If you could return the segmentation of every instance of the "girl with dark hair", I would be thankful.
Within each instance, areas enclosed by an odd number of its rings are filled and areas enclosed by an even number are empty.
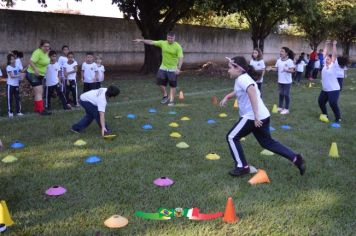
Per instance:
[[[263,76],[265,72],[265,67],[266,69],[265,63],[263,59],[263,55],[262,51],[258,48],[255,48],[253,51],[252,55],[252,59],[251,59],[249,64],[255,69],[255,71],[260,73],[260,79],[256,80],[256,81],[258,88],[262,94],[262,88]]]
[[[24,70],[22,62],[23,54],[23,52],[15,50],[14,49],[11,53],[15,56],[16,60],[15,61],[16,68],[17,67],[22,71]]]
[[[294,80],[296,81],[298,85],[299,85],[302,75],[302,74],[304,71],[304,66],[306,65],[304,57],[304,55],[306,54],[302,53],[301,54],[297,61],[296,62],[296,72]]]
[[[33,52],[31,58],[29,62],[29,66],[27,70],[26,77],[33,89],[34,93],[34,111],[39,113],[42,115],[49,115],[52,114],[44,109],[43,94],[43,87],[42,85],[44,77],[46,73],[47,68],[50,61],[48,54],[50,50],[50,46],[49,41],[45,40],[40,40],[40,47]]]
[[[252,66],[248,65],[244,57],[235,57],[231,59],[229,57],[229,68],[228,73],[231,79],[235,79],[234,91],[225,96],[220,103],[220,106],[224,106],[228,100],[234,97],[237,97],[239,108],[240,118],[239,120],[228,133],[226,137],[230,150],[232,156],[235,163],[234,169],[229,172],[230,175],[235,176],[242,176],[250,172],[249,166],[245,158],[243,150],[239,140],[251,133],[253,133],[260,145],[264,148],[285,157],[296,165],[302,176],[304,173],[306,168],[305,163],[301,155],[294,152],[280,143],[272,139],[270,132],[270,114],[262,100],[256,82],[251,78],[255,78],[255,71]]]
[[[282,47],[280,51],[280,57],[277,61],[275,65],[275,67],[270,67],[272,66],[267,67],[267,71],[278,71],[278,80],[279,96],[279,100],[278,111],[282,114],[289,114],[290,96],[290,91],[292,83],[292,73],[294,72],[295,68],[294,61],[293,63],[294,54],[290,49],[286,47]]]
[[[24,75],[21,71],[16,65],[16,60],[14,55],[12,54],[8,54],[7,59],[7,65],[6,69],[7,73],[7,84],[6,91],[7,97],[8,115],[11,119],[14,115],[12,108],[13,98],[15,99],[16,109],[16,115],[18,116],[22,116],[24,115],[21,111],[20,93],[19,89],[20,81],[21,80],[23,79]]]
[[[322,90],[320,93],[318,100],[319,106],[321,110],[323,115],[327,116],[326,102],[329,102],[329,104],[334,113],[335,117],[335,122],[341,122],[341,117],[340,110],[338,105],[338,101],[340,93],[340,86],[337,79],[337,70],[339,66],[336,61],[336,55],[337,51],[336,46],[337,42],[335,40],[333,43],[333,54],[328,56],[328,44],[330,44],[329,39],[325,43],[324,53],[325,63],[321,73]]]

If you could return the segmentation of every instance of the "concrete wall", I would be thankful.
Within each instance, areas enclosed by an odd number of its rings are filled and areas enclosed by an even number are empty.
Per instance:
[[[6,55],[9,50],[16,49],[25,52],[25,62],[29,59],[30,54],[38,45],[40,39],[48,39],[53,49],[59,50],[63,44],[67,44],[76,55],[77,62],[82,62],[86,51],[92,51],[97,54],[102,54],[104,59],[104,65],[111,66],[140,65],[143,61],[143,46],[133,44],[131,40],[141,36],[134,22],[121,19],[72,15],[6,10],[0,10],[0,65],[4,66],[6,62]],[[223,61],[225,56],[244,55],[249,58],[252,48],[252,42],[248,31],[239,31],[227,29],[184,25],[178,25],[175,30],[177,34],[176,40],[183,46],[185,56],[184,63],[203,63],[207,61],[214,61],[219,62]],[[280,46],[289,46],[294,52],[311,51],[306,41],[298,37],[275,35],[270,35],[265,42],[265,60],[278,58]],[[352,45],[351,55],[356,58],[356,45]]]

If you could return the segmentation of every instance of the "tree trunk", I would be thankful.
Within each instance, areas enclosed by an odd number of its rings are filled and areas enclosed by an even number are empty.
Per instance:
[[[343,55],[345,57],[349,57],[350,48],[351,44],[351,41],[347,41],[349,42],[344,42],[342,43]]]
[[[145,45],[144,48],[145,48],[145,52],[144,63],[142,66],[140,71],[142,74],[157,73],[159,67],[161,62],[161,49],[157,47],[149,45]]]
[[[253,42],[253,49],[258,48],[262,51],[263,54],[264,50],[264,42],[265,38],[263,37],[252,36],[251,38]]]

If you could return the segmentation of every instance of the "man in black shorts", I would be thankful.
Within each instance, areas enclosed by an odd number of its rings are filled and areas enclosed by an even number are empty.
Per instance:
[[[157,85],[159,86],[162,93],[163,97],[161,101],[162,104],[166,104],[168,102],[168,106],[174,106],[174,100],[176,92],[177,82],[177,76],[179,75],[183,61],[183,52],[182,48],[179,43],[175,42],[175,36],[174,32],[169,32],[167,35],[167,40],[161,40],[157,41],[141,39],[135,39],[134,42],[138,43],[143,42],[144,44],[153,45],[161,48],[162,52],[162,61],[161,65],[157,74]],[[167,84],[171,85],[170,86],[170,92],[169,97],[166,88]]]

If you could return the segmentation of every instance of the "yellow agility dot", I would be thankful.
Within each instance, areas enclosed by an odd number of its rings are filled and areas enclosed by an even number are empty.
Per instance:
[[[180,126],[175,122],[173,122],[169,124],[170,127],[174,127],[175,128]]]
[[[172,132],[170,135],[170,137],[175,138],[180,138],[182,135],[177,132]]]
[[[214,153],[208,153],[210,154],[206,155],[206,159],[211,160],[219,160],[220,158],[220,156],[218,154]]]

